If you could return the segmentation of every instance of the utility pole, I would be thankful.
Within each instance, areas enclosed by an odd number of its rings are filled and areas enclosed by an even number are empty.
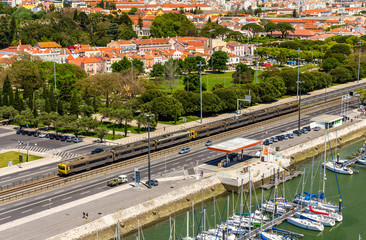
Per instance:
[[[239,66],[239,88],[241,84],[241,66]]]
[[[298,66],[297,81],[297,100],[299,97],[299,68],[300,54],[301,51],[300,48],[296,51],[298,51]]]
[[[150,159],[150,118],[154,116],[154,114],[145,114],[146,118],[147,116],[148,122],[148,188],[151,189],[151,176]]]
[[[55,53],[54,55],[54,83],[55,93],[56,95],[56,89],[57,91],[56,84],[56,74],[55,59]]]
[[[204,66],[200,60],[200,63],[196,65],[200,68],[200,124],[202,124],[202,76],[201,67]]]
[[[299,108],[298,113],[299,111],[298,120],[298,129],[299,133],[298,131],[298,136],[302,135],[301,134],[300,129],[301,120],[300,122],[301,116],[300,112],[301,110],[301,83],[303,82],[298,81],[299,89],[299,101],[298,110]]]
[[[257,57],[256,60],[257,58],[256,65],[256,83],[258,83],[258,63],[259,59],[258,54],[258,43],[257,41],[256,46]]]
[[[360,44],[359,49],[359,56],[358,71],[358,76],[357,83],[359,83],[360,77],[360,67],[361,53],[361,48],[362,42],[360,39],[359,44]]]

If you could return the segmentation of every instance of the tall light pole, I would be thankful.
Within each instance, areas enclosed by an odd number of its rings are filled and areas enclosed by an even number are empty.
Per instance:
[[[301,120],[300,116],[301,116],[300,112],[301,108],[301,83],[304,83],[300,81],[297,82],[299,86],[299,97],[298,112],[299,112],[298,119],[298,136],[300,136],[301,135],[300,128],[301,123],[300,118]]]
[[[241,66],[239,66],[239,88],[241,84]]]
[[[145,114],[146,118],[147,116],[148,122],[148,187],[150,190],[151,186],[151,177],[150,160],[150,118],[154,116],[154,114]]]
[[[56,73],[55,60],[55,53],[54,55],[54,80],[55,94],[57,94],[56,91]]]
[[[299,97],[299,68],[300,56],[300,52],[301,52],[300,48],[296,51],[298,51],[298,66],[297,81],[297,100]]]
[[[200,63],[196,65],[200,68],[200,124],[202,124],[202,78],[201,67],[204,66],[200,60]]]
[[[258,43],[257,41],[256,46],[257,57],[256,66],[256,83],[258,83],[258,60],[259,62],[258,53]]]
[[[360,44],[359,49],[359,56],[358,71],[358,76],[357,83],[359,83],[360,77],[360,67],[361,53],[361,48],[362,42],[360,39],[359,44]]]

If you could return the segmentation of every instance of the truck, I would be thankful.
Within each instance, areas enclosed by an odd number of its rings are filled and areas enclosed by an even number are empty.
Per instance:
[[[121,184],[128,182],[128,178],[127,175],[119,175],[118,177],[110,181],[108,181],[107,185],[112,187]]]

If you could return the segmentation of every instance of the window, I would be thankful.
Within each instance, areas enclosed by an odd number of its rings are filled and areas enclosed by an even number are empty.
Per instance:
[[[58,165],[58,168],[62,170],[65,170],[65,167],[61,165]]]

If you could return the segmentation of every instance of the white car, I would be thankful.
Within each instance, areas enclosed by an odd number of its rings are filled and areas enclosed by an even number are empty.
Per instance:
[[[40,133],[38,137],[41,138],[45,138],[46,134],[44,133]]]

